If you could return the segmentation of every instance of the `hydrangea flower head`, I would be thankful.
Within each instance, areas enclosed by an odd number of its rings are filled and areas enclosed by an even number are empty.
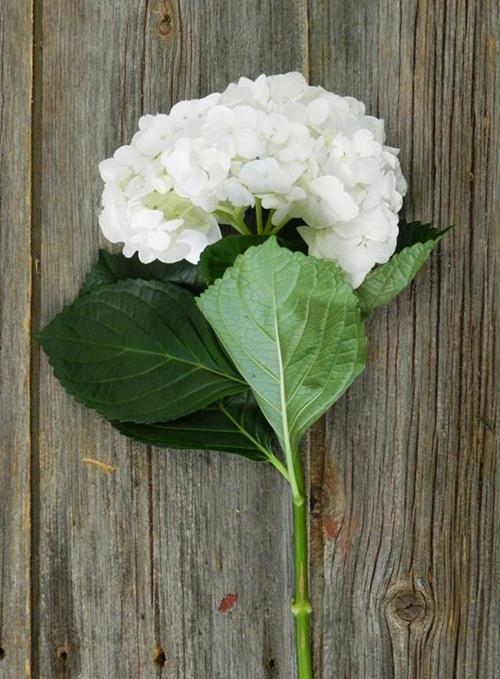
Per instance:
[[[231,224],[240,231],[245,211],[256,206],[268,211],[269,233],[277,232],[289,220],[299,218],[304,224],[298,228],[312,255],[338,262],[356,288],[374,265],[388,260],[396,247],[398,216],[406,186],[395,149],[385,145],[384,122],[366,114],[364,104],[350,97],[342,97],[315,86],[309,86],[300,73],[288,74],[258,77],[255,81],[244,77],[229,85],[224,92],[176,104],[168,114],[144,115],[130,144],[119,148],[112,157],[99,164],[104,186],[100,227],[110,241],[124,243],[123,251],[128,257],[137,252],[142,262],[188,260],[196,264],[204,248],[222,237],[219,224]]]

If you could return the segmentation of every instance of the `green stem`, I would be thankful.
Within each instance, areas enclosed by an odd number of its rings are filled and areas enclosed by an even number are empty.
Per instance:
[[[251,233],[243,218],[240,214],[236,214],[235,217],[233,224],[234,228],[236,228],[241,233],[246,235],[250,235]]]
[[[231,222],[231,226],[239,233],[243,235],[247,235],[248,233],[248,231],[244,230],[241,226],[234,222]]]
[[[275,213],[275,210],[271,209],[268,214],[266,222],[264,229],[264,234],[269,234],[273,228],[272,221],[273,214]]]
[[[256,197],[255,200],[256,223],[257,227],[257,231],[258,235],[263,233],[263,223],[262,208],[262,204],[261,199],[260,199]]]
[[[288,223],[289,219],[285,219],[277,225],[272,228],[270,232],[269,231],[270,235],[275,235]]]
[[[300,496],[293,496],[294,540],[294,597],[292,603],[292,611],[295,617],[296,648],[298,679],[313,679],[310,620],[312,609],[309,597],[307,514],[307,503],[305,495],[302,465],[299,449],[294,454],[293,472],[300,491]]]
[[[230,224],[235,230],[242,234],[247,235],[252,233],[246,224],[243,217],[244,212],[244,208],[237,208],[233,210],[219,206],[219,207],[215,213],[216,219],[219,212],[219,219],[224,223]]]

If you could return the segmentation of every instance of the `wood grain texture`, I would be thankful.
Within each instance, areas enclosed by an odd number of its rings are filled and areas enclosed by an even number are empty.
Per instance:
[[[288,492],[273,470],[218,455],[175,453],[132,446],[95,415],[76,405],[60,388],[42,356],[40,395],[39,497],[33,499],[40,516],[37,550],[39,555],[38,638],[35,650],[36,677],[224,677],[291,676],[294,664],[292,621],[289,609],[291,579]],[[42,163],[45,170],[41,184],[42,226],[42,324],[73,298],[97,251],[97,209],[101,189],[96,163],[133,135],[140,113],[168,110],[178,99],[207,94],[243,73],[256,77],[262,68],[272,71],[303,67],[304,51],[302,7],[281,2],[267,7],[257,3],[228,3],[224,11],[209,11],[200,3],[111,2],[107,3],[44,3],[41,20],[43,29]],[[220,613],[219,604],[228,593],[239,595],[231,612]],[[109,474],[82,461],[85,456],[117,467]],[[221,35],[232,35],[231,44],[221,40]]]
[[[60,388],[42,354],[40,370],[39,402],[40,420],[38,457],[35,461],[39,482],[31,502],[39,523],[35,542],[37,586],[32,604],[37,616],[36,636],[33,641],[33,676],[45,679],[153,676],[153,611],[151,599],[150,540],[150,462],[147,450],[129,443],[102,420],[74,403]],[[144,12],[139,3],[60,2],[37,6],[43,48],[40,55],[41,100],[40,105],[40,162],[43,169],[39,187],[41,246],[41,324],[45,323],[76,295],[83,278],[96,256],[98,230],[96,226],[100,186],[96,163],[119,142],[136,111],[128,111],[128,102],[140,102]],[[109,472],[83,458],[103,462],[116,469]]]
[[[288,490],[272,469],[217,454],[163,451],[132,444],[66,395],[37,349],[29,351],[29,329],[47,321],[74,297],[97,252],[97,216],[101,186],[96,163],[130,138],[142,112],[165,111],[179,99],[207,94],[240,76],[301,69],[312,82],[364,100],[370,112],[386,119],[389,143],[401,146],[403,168],[410,181],[407,216],[457,226],[412,285],[389,309],[378,312],[369,323],[370,351],[368,371],[308,437],[316,679],[494,679],[500,665],[498,517],[498,410],[493,379],[499,355],[495,283],[498,225],[498,6],[491,0],[308,1],[250,1],[140,0],[37,2],[2,4],[0,39],[3,57],[1,74],[1,296],[0,637],[1,679],[129,679],[292,679],[295,671],[291,614],[291,531]]]
[[[22,0],[16,3],[1,3],[0,8],[0,53],[4,55],[0,76],[0,317],[0,602],[0,675],[20,679],[30,673],[30,504],[30,306],[31,256],[30,251],[31,195],[31,126],[32,42],[31,2]]]
[[[496,237],[498,233],[498,18],[494,2],[324,2],[310,1],[310,36],[329,34],[329,40],[311,41],[310,68],[311,81],[366,101],[369,111],[386,119],[389,142],[401,147],[402,165],[410,183],[405,213],[410,217],[458,227],[442,244],[410,290],[369,322],[370,350],[367,372],[313,435],[310,455],[313,488],[320,503],[313,511],[316,622],[315,633],[318,676],[329,678],[494,678],[500,662],[498,576],[498,536],[493,529],[498,512],[498,412],[493,381],[498,349],[494,314],[498,288],[495,277]]]

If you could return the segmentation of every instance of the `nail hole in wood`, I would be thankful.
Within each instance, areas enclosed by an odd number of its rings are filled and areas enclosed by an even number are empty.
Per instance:
[[[0,647],[0,660],[2,660],[5,656],[5,651],[3,647]]]
[[[69,655],[69,651],[68,647],[64,644],[62,644],[57,647],[56,652],[57,657],[63,662],[67,662],[66,661]]]
[[[268,667],[271,673],[274,673],[278,671],[278,666],[277,662],[274,658],[270,658],[268,662]]]
[[[153,651],[153,655],[154,661],[158,666],[163,667],[166,663],[166,654],[164,650],[160,646],[156,646]]]

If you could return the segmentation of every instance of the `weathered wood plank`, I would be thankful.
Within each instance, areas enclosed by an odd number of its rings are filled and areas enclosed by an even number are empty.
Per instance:
[[[368,371],[326,418],[326,449],[321,451],[322,433],[320,427],[311,440],[311,477],[316,504],[313,511],[314,585],[316,663],[320,677],[413,678],[446,677],[491,679],[498,674],[500,646],[498,637],[499,599],[494,595],[499,553],[494,538],[496,452],[498,448],[498,414],[493,381],[494,355],[499,352],[494,329],[495,289],[495,207],[498,203],[498,70],[495,64],[499,24],[494,2],[437,2],[311,2],[309,19],[311,39],[310,80],[367,102],[370,111],[386,119],[389,142],[402,147],[402,165],[410,181],[407,215],[442,225],[457,224],[408,293],[369,322],[370,350]]]
[[[39,585],[34,603],[38,618],[37,637],[34,641],[34,677],[154,677],[152,581],[149,563],[150,541],[150,458],[146,449],[131,445],[93,413],[78,406],[64,393],[42,355],[40,374],[40,419],[38,468],[40,493],[33,499],[38,518],[39,533],[37,543]],[[96,257],[98,233],[96,218],[101,187],[96,164],[126,135],[138,111],[128,104],[141,100],[141,73],[144,45],[144,5],[134,2],[67,2],[43,4],[41,20],[43,45],[41,65],[41,184],[38,198],[41,209],[41,320],[43,324],[75,297],[84,275]],[[101,461],[115,468],[111,473],[85,459]]]
[[[74,403],[55,381],[44,357],[41,361],[40,412],[39,495],[36,499],[40,531],[38,542],[40,587],[38,592],[39,630],[35,654],[36,669],[41,677],[208,677],[291,676],[293,667],[292,624],[289,608],[291,577],[288,542],[282,528],[289,528],[287,491],[273,471],[225,457],[149,450],[128,444],[100,419]],[[165,110],[181,97],[203,95],[243,73],[256,76],[261,68],[276,71],[302,67],[305,52],[303,7],[298,3],[291,9],[285,1],[264,6],[257,2],[207,6],[195,2],[171,3],[46,3],[43,8],[43,76],[42,149],[43,173],[40,200],[42,207],[42,323],[46,321],[73,297],[96,252],[96,210],[101,189],[95,163],[129,138],[142,111]],[[239,595],[232,613],[219,613],[220,600],[231,592]],[[95,458],[117,468],[109,475],[83,458]]]
[[[30,454],[30,317],[31,267],[30,244],[31,202],[31,103],[32,43],[31,1],[22,1],[15,3],[3,3],[0,7],[0,52],[3,58],[0,73],[0,224],[0,392],[0,674],[4,679],[19,679],[30,674]]]

